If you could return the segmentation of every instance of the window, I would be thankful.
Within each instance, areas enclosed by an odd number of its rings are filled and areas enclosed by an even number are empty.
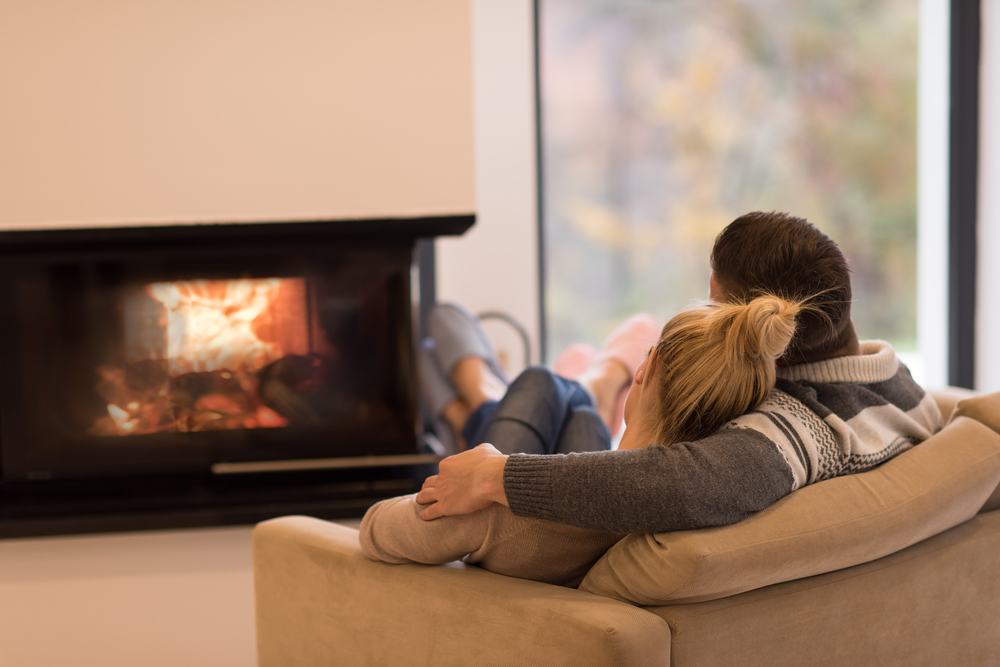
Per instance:
[[[598,341],[622,317],[642,309],[664,318],[695,299],[707,297],[708,255],[715,236],[731,219],[751,210],[782,210],[807,218],[840,243],[852,267],[855,299],[853,314],[860,336],[893,341],[919,376],[925,360],[918,349],[917,314],[918,207],[936,229],[946,229],[945,205],[929,210],[918,201],[918,118],[918,51],[922,8],[916,0],[869,2],[767,0],[715,3],[680,0],[539,0],[540,133],[546,348],[553,352],[576,340]],[[945,188],[946,164],[935,179]],[[946,79],[938,99],[948,100]],[[946,119],[936,139],[945,137]]]

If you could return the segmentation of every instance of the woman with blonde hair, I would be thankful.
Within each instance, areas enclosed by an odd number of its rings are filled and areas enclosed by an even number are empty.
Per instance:
[[[771,295],[761,295],[746,303],[712,303],[682,310],[664,326],[658,340],[634,373],[634,380],[625,400],[625,430],[618,449],[669,447],[708,436],[762,403],[775,384],[776,364],[794,337],[797,317],[806,305]],[[360,536],[363,551],[369,558],[390,563],[414,562],[436,564],[462,559],[501,574],[575,586],[596,559],[623,535],[584,529],[540,519],[517,516],[506,507],[496,504],[475,513],[426,521],[418,516],[421,507],[412,495],[382,501],[371,508],[362,521]],[[576,442],[572,447],[559,447],[562,439],[607,438],[607,430],[594,429],[589,422],[599,418],[601,397],[597,396],[598,410],[576,410],[572,404],[536,394],[539,381],[576,385],[540,368],[529,368],[512,384],[502,402],[532,400],[541,405],[554,406],[531,423],[518,424],[527,437],[540,439],[550,451],[592,451],[607,447]],[[498,446],[517,447],[517,443],[492,443]]]

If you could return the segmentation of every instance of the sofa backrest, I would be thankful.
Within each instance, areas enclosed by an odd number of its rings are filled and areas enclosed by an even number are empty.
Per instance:
[[[659,605],[715,599],[770,585],[845,568],[886,556],[970,519],[988,502],[1000,499],[995,491],[1000,481],[1000,435],[992,426],[1000,430],[1000,393],[959,401],[951,420],[940,433],[873,470],[821,482],[799,490],[769,508],[735,525],[711,529],[629,536],[610,549],[587,574],[580,589],[642,605]]]

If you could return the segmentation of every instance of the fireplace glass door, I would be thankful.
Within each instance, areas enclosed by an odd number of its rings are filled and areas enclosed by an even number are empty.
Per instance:
[[[207,470],[214,463],[415,453],[416,420],[413,385],[408,248],[331,245],[311,248],[233,249],[220,256],[218,249],[96,253],[82,257],[20,257],[4,262],[3,306],[8,323],[1,334],[4,362],[2,430],[3,473],[7,480]]]

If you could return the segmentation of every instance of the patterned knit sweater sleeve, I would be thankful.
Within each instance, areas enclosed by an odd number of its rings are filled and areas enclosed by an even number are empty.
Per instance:
[[[914,382],[887,342],[873,341],[862,344],[862,354],[781,369],[778,385],[759,408],[730,422],[725,428],[701,440],[627,451],[547,456],[512,455],[504,469],[504,485],[510,508],[517,514],[613,532],[656,532],[726,525],[742,520],[806,484],[870,469],[917,444],[941,428],[941,416],[933,399]]]

